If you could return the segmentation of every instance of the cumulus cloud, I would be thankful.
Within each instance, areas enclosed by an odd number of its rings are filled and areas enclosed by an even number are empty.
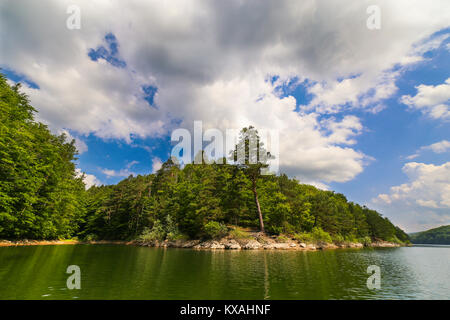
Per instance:
[[[155,173],[161,168],[163,163],[162,163],[161,159],[157,158],[159,157],[154,157],[152,161],[152,173]]]
[[[88,151],[88,147],[86,143],[81,139],[70,134],[71,133],[64,129],[60,130],[59,129],[59,134],[60,134],[64,133],[66,136],[67,137],[66,140],[70,142],[70,141],[75,140],[75,146],[78,152],[78,154],[81,154],[87,151]]]
[[[106,175],[107,178],[116,177],[127,177],[131,175],[136,176],[136,173],[133,171],[131,171],[131,167],[139,163],[138,161],[134,160],[126,164],[125,168],[118,170],[104,168],[100,169],[102,173]]]
[[[395,81],[400,73],[399,71],[395,72],[389,70],[380,72],[375,76],[372,74],[368,73],[344,79],[318,83],[309,88],[309,92],[315,96],[310,103],[304,107],[307,111],[314,109],[318,112],[327,113],[336,113],[343,110],[345,107],[354,108],[365,108],[374,113],[383,110],[379,105],[369,108],[370,105],[381,100],[386,99],[393,95],[397,90]]]
[[[190,113],[186,113],[183,124],[190,128],[194,120],[205,119],[203,129],[216,128],[223,129],[228,128],[238,130],[242,127],[252,125],[258,129],[277,130],[280,142],[279,151],[280,170],[305,182],[317,183],[319,181],[328,182],[335,181],[344,182],[349,180],[362,171],[365,162],[369,158],[362,153],[349,147],[355,143],[354,137],[362,131],[362,125],[356,116],[347,116],[340,120],[332,118],[321,121],[318,113],[301,114],[293,111],[296,107],[296,100],[291,96],[280,99],[273,91],[273,85],[261,77],[249,75],[243,78],[230,81],[219,81],[207,87],[199,88]]]
[[[443,208],[450,208],[450,162],[440,165],[427,164],[414,162],[410,162],[405,164],[402,170],[408,177],[411,182],[397,186],[391,187],[390,195],[384,194],[379,195],[378,198],[388,203],[395,201],[404,201],[412,205],[417,204],[424,207]]]
[[[450,77],[444,83],[436,86],[422,84],[416,87],[417,91],[416,96],[406,95],[401,97],[401,102],[413,109],[417,109],[435,119],[450,120]]]
[[[427,146],[423,146],[414,154],[407,157],[405,158],[410,160],[418,157],[422,151],[430,150],[431,151],[438,154],[448,152],[450,151],[450,141],[446,140],[441,140],[443,141],[437,142]]]
[[[116,177],[127,177],[131,175],[135,175],[136,174],[128,169],[124,169],[116,170],[104,168],[100,170],[102,171],[101,172],[107,176],[107,178]]]
[[[389,194],[380,194],[373,202],[380,204],[388,204],[391,210],[397,210],[397,216],[402,217],[404,223],[419,223],[424,220],[429,225],[437,226],[444,222],[448,223],[450,219],[449,211],[450,207],[450,162],[439,165],[411,162],[405,164],[402,170],[408,176],[409,182],[400,185],[391,187]],[[416,229],[419,226],[415,225]]]
[[[122,139],[131,144],[134,137],[150,137],[167,134],[176,126],[191,127],[193,120],[202,120],[205,127],[238,128],[252,124],[261,129],[275,129],[280,131],[280,168],[303,181],[320,183],[349,181],[362,171],[369,158],[356,148],[356,137],[364,128],[356,116],[323,119],[321,114],[338,112],[344,109],[359,107],[375,113],[383,108],[381,101],[396,92],[395,81],[399,71],[393,71],[395,66],[404,66],[421,58],[410,58],[429,36],[450,24],[450,5],[449,1],[365,1],[217,1],[213,2],[193,1],[129,1],[125,7],[120,1],[98,2],[78,1],[81,11],[81,30],[66,29],[66,8],[72,1],[49,1],[45,3],[33,1],[3,1],[0,5],[0,38],[2,42],[0,64],[25,75],[40,87],[25,89],[39,113],[39,117],[53,129],[67,128],[80,135],[92,134],[101,138]],[[277,74],[281,82],[294,78],[309,79],[308,91],[313,97],[310,103],[276,94],[275,85],[266,79]],[[382,15],[381,30],[368,30],[366,26],[368,4],[380,4]],[[127,169],[118,171],[104,168],[106,176],[128,175]]]
[[[450,141],[446,140],[442,140],[442,141],[432,144],[428,146],[423,147],[423,149],[428,150],[428,149],[431,150],[436,153],[442,153],[450,151]]]
[[[93,186],[97,186],[102,185],[101,181],[94,175],[85,173],[79,168],[76,168],[75,170],[78,177],[80,177],[83,175],[84,175],[84,179],[83,180],[85,184],[86,189],[88,189]]]

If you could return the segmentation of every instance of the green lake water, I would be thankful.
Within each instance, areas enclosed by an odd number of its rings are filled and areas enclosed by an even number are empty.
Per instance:
[[[117,245],[57,245],[53,246],[0,247],[0,299],[450,299],[450,246],[419,246],[399,248],[360,249],[342,249],[312,252],[294,251],[199,251],[187,249],[166,249]],[[69,265],[78,265],[81,271],[81,289],[69,290],[66,286],[67,275],[66,270]],[[378,265],[381,271],[381,288],[370,290],[366,287],[368,265]]]

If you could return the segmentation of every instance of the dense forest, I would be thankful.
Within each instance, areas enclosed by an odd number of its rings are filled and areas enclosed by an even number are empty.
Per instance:
[[[447,225],[421,232],[410,234],[410,238],[412,243],[419,244],[435,244],[450,245],[450,225]]]
[[[84,184],[81,178],[76,176],[73,160],[76,153],[74,142],[66,142],[65,135],[57,136],[53,135],[46,126],[41,123],[34,121],[34,111],[26,96],[19,91],[21,85],[9,86],[4,77],[0,74],[0,238],[15,239],[29,238],[34,239],[47,239],[71,237],[79,231],[79,225],[85,217],[85,208],[83,200],[85,196]]]
[[[324,191],[289,178],[285,175],[260,175],[270,155],[258,140],[256,154],[250,150],[248,140],[252,136],[257,137],[257,130],[251,127],[242,129],[239,143],[224,164],[188,164],[181,167],[169,158],[155,174],[131,176],[114,185],[95,186],[85,190],[82,176],[78,176],[75,171],[76,149],[73,141],[67,141],[64,135],[54,136],[45,125],[34,120],[35,111],[24,94],[20,93],[20,85],[10,86],[0,74],[0,239],[51,239],[76,237],[89,240],[110,239],[147,239],[218,238],[234,232],[237,237],[242,228],[257,230],[271,234],[287,236],[306,241],[339,241],[366,242],[383,240],[401,243],[410,241],[408,235],[374,210],[348,201],[344,195],[330,191]],[[243,159],[238,159],[238,147],[244,147]],[[257,155],[256,161],[250,161],[253,154]]]

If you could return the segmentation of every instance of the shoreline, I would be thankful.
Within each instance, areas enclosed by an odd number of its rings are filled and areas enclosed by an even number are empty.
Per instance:
[[[400,244],[383,241],[373,242],[367,246],[361,243],[345,242],[340,244],[320,242],[316,243],[305,243],[294,240],[279,242],[265,236],[264,239],[230,239],[226,238],[218,240],[209,240],[203,241],[199,240],[151,241],[147,241],[133,240],[129,241],[119,240],[104,240],[92,241],[70,240],[20,240],[16,241],[0,240],[0,247],[25,246],[48,245],[71,245],[84,244],[99,245],[103,244],[124,245],[129,245],[160,248],[181,248],[199,250],[284,250],[311,251],[352,248],[388,248],[410,246],[409,244]]]

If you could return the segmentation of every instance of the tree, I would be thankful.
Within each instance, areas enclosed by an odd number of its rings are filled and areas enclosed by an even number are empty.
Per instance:
[[[45,239],[66,238],[75,235],[84,219],[85,208],[84,199],[84,184],[81,177],[77,175],[73,161],[77,152],[73,140],[68,142],[65,135],[53,135],[45,125],[34,120],[35,109],[31,106],[26,95],[20,92],[20,84],[10,86],[1,74],[0,77],[0,238],[20,239],[22,238]]]
[[[257,131],[252,125],[247,128],[244,128],[240,131],[239,140],[231,154],[231,159],[236,163],[239,168],[243,170],[250,180],[252,184],[251,189],[254,196],[254,200],[259,220],[260,231],[265,233],[263,216],[258,198],[257,185],[257,181],[261,176],[261,169],[268,168],[268,161],[271,157],[270,153],[265,150],[263,142],[261,141]]]

